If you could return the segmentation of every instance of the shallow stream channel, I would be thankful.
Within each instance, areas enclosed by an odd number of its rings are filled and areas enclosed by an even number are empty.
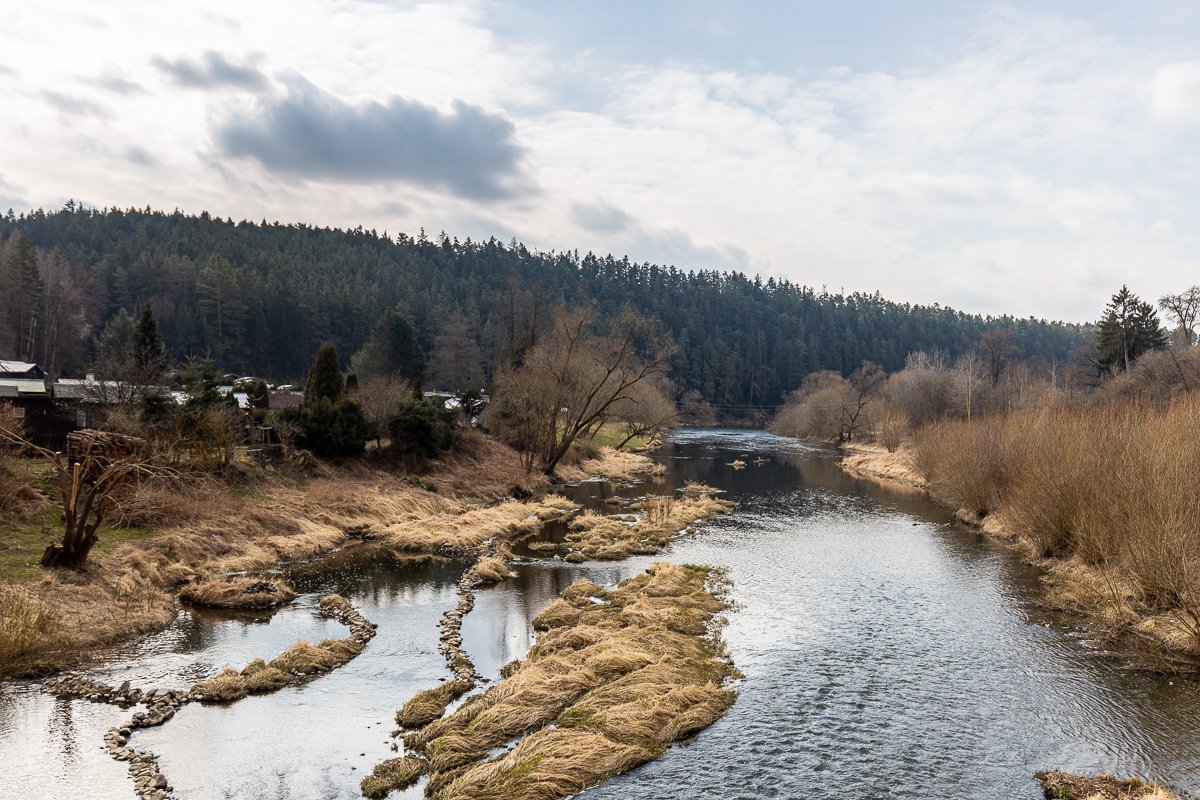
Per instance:
[[[724,567],[733,581],[726,643],[744,677],[737,702],[724,718],[659,759],[584,793],[586,800],[644,798],[1040,798],[1032,773],[1040,769],[1137,774],[1200,796],[1200,681],[1139,670],[1104,648],[1085,626],[1043,608],[1038,573],[1004,547],[960,526],[918,493],[887,489],[843,474],[834,453],[757,431],[706,430],[677,431],[656,455],[668,471],[642,484],[624,487],[596,481],[565,488],[566,496],[605,513],[618,512],[609,498],[669,493],[691,479],[717,487],[739,507],[680,537],[659,557],[577,564],[531,557],[515,566],[516,578],[480,591],[463,624],[464,646],[482,675],[495,681],[503,664],[523,656],[535,639],[530,622],[559,592],[581,576],[609,586],[660,559]],[[311,642],[344,636],[344,627],[315,613],[318,595],[340,592],[379,628],[361,656],[312,683],[224,706],[185,705],[166,725],[135,732],[130,746],[153,752],[180,800],[359,798],[359,780],[392,752],[393,712],[415,693],[449,677],[439,646],[439,618],[457,603],[457,583],[465,564],[403,564],[362,545],[288,572],[301,597],[277,613],[238,617],[184,611],[168,630],[106,655],[89,673],[105,683],[176,689],[258,657],[272,658],[302,637]],[[134,798],[126,764],[111,760],[102,742],[106,730],[130,716],[117,707],[44,695],[36,682],[0,683],[0,798]],[[420,797],[421,786],[391,796]]]

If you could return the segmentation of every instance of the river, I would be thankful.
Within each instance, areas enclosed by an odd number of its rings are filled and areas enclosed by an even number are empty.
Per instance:
[[[1188,791],[1200,788],[1200,682],[1136,670],[1098,644],[1085,628],[1042,608],[1039,575],[1008,550],[952,520],[919,494],[887,489],[844,475],[830,452],[756,431],[684,430],[656,454],[668,467],[666,475],[630,489],[592,481],[565,490],[580,503],[602,508],[607,495],[669,491],[687,480],[706,481],[740,504],[736,511],[678,539],[660,558],[725,567],[734,583],[725,640],[744,677],[735,707],[716,724],[659,759],[583,794],[584,798],[926,798],[1040,798],[1032,772],[1048,768],[1140,774]],[[226,666],[277,654],[301,636],[312,641],[345,635],[343,628],[314,614],[318,594],[340,591],[380,628],[360,658],[311,684],[225,706],[186,705],[166,726],[136,732],[130,745],[154,752],[180,800],[358,798],[358,781],[391,752],[392,713],[414,692],[448,676],[437,646],[439,616],[455,604],[460,565],[405,565],[361,547],[290,572],[301,597],[278,613],[238,618],[187,612],[160,634],[107,654],[92,672],[106,682],[182,689]],[[131,712],[46,696],[31,682],[0,683],[0,796],[18,798],[132,798],[125,766],[107,757],[103,733]],[[516,566],[517,578],[477,593],[476,607],[463,621],[464,644],[482,674],[495,679],[502,664],[523,655],[534,639],[529,621],[577,576],[612,585],[656,560],[642,557],[622,562],[570,564],[536,560]]]

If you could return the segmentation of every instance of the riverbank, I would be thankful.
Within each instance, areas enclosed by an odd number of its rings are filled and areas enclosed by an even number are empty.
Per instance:
[[[1155,667],[1191,672],[1200,669],[1200,620],[1191,620],[1184,610],[1163,611],[1145,607],[1137,587],[1129,575],[1089,563],[1077,553],[1048,554],[1036,539],[1024,533],[1020,522],[1013,519],[1013,511],[1003,503],[982,513],[975,509],[952,501],[955,493],[939,490],[937,483],[931,483],[917,467],[920,457],[912,443],[904,443],[894,453],[870,443],[844,446],[841,465],[849,474],[891,487],[924,492],[953,511],[959,521],[1009,545],[1044,572],[1048,601],[1060,610],[1082,615],[1114,637],[1128,637],[1134,641],[1139,655],[1153,657]]]
[[[547,519],[567,513],[574,506],[547,492],[551,482],[543,475],[525,473],[515,452],[493,439],[475,434],[462,450],[429,464],[420,476],[395,475],[361,461],[318,465],[311,476],[247,462],[232,481],[203,480],[184,487],[145,486],[125,501],[117,516],[126,526],[102,531],[102,545],[84,571],[42,570],[34,566],[43,546],[54,539],[53,521],[5,538],[7,570],[0,581],[0,676],[42,675],[85,662],[91,651],[163,629],[176,617],[179,590],[199,582],[243,572],[268,572],[281,563],[324,556],[359,540],[372,540],[414,557],[476,556],[483,543],[504,535],[527,533]],[[572,467],[572,476],[606,475],[632,479],[656,468],[649,457],[606,449]]]

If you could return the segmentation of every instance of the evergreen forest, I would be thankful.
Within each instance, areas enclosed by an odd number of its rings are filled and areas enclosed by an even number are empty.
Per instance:
[[[145,210],[92,209],[71,202],[59,211],[0,216],[0,241],[4,247],[6,337],[2,357],[38,360],[64,376],[87,368],[104,325],[122,312],[135,315],[149,302],[172,362],[192,356],[211,356],[224,371],[301,383],[321,342],[332,341],[341,353],[357,353],[381,316],[395,308],[410,322],[419,344],[428,353],[447,318],[466,319],[485,356],[485,379],[520,326],[536,325],[557,307],[594,302],[599,319],[613,319],[629,308],[649,318],[675,344],[670,373],[678,397],[695,390],[730,418],[773,408],[810,373],[828,369],[848,376],[867,359],[898,371],[909,352],[939,350],[953,360],[990,331],[1005,330],[1024,358],[1064,361],[1084,337],[1080,326],[1034,319],[980,317],[942,306],[893,303],[874,293],[832,293],[796,283],[738,273],[631,262],[629,258],[574,251],[534,252],[520,243],[388,234],[360,228],[345,230]],[[33,247],[42,266],[40,275],[31,265]]]

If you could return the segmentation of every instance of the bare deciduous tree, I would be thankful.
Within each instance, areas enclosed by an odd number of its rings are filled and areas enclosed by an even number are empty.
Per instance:
[[[42,566],[78,569],[84,566],[91,551],[99,539],[98,531],[112,509],[111,494],[136,477],[163,474],[163,470],[151,466],[146,459],[146,442],[138,438],[90,430],[79,431],[68,436],[69,448],[66,454],[51,451],[29,442],[21,429],[0,426],[0,439],[8,443],[39,455],[51,466],[55,474],[63,513],[64,531],[61,542],[47,546],[41,560]]]
[[[1159,299],[1159,307],[1165,311],[1175,322],[1175,329],[1172,337],[1177,346],[1188,347],[1192,346],[1196,337],[1195,330],[1197,319],[1200,315],[1200,286],[1193,286],[1179,293],[1165,295]]]
[[[663,431],[677,426],[679,413],[669,396],[669,382],[663,379],[659,381],[643,381],[630,388],[627,398],[613,405],[613,417],[619,421],[625,436],[615,449],[623,449],[633,438],[644,437],[653,440],[662,435]]]
[[[607,333],[596,333],[592,306],[557,313],[541,340],[527,352],[522,365],[507,371],[497,379],[496,400],[499,405],[496,419],[506,419],[511,441],[522,447],[540,448],[544,472],[551,474],[578,436],[612,415],[613,406],[630,398],[633,387],[665,372],[672,347],[658,336],[646,319],[629,311],[610,321]],[[522,416],[533,414],[538,426],[530,430],[530,420]]]

